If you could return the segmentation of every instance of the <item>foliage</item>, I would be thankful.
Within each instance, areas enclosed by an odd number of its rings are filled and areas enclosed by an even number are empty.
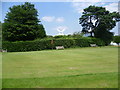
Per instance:
[[[64,38],[68,36],[65,35],[58,35],[54,36],[54,38]]]
[[[65,35],[57,35],[52,38],[56,39],[60,38],[58,39],[62,38],[64,39],[77,38],[82,38],[83,37],[83,33],[81,32],[74,32],[73,34]]]
[[[37,38],[42,38],[46,37],[46,34],[45,29],[42,24],[39,24],[38,26],[38,30],[36,32],[37,37],[36,35]]]
[[[98,45],[99,46],[103,46],[105,45],[103,41],[99,39],[94,38],[90,38],[84,37],[85,38],[75,39],[70,38],[72,39],[62,39],[64,38],[56,39],[43,39],[41,40],[37,39],[39,40],[29,41],[25,41],[9,42],[7,41],[3,42],[3,49],[6,49],[10,52],[19,52],[23,51],[21,52],[28,51],[36,51],[48,49],[55,49],[56,46],[64,46],[65,48],[76,47],[89,47],[90,45],[90,44],[94,43]]]
[[[0,21],[0,50],[2,47],[2,23]]]
[[[55,49],[55,46],[64,46],[66,48],[74,47],[75,46],[75,42],[74,39],[58,39],[54,40],[54,43],[53,44]]]
[[[36,51],[41,50],[48,49],[47,46],[50,42],[47,40],[46,41],[42,40],[43,41],[21,41],[13,42],[9,42],[7,41],[3,42],[3,47],[1,48],[6,49],[10,52],[18,52],[31,51]]]
[[[2,38],[2,23],[0,21],[0,42]]]
[[[98,29],[97,27],[97,30],[95,32],[95,37],[99,38],[105,42],[105,45],[109,45],[110,43],[113,39],[113,33],[103,29],[102,30],[100,26]]]
[[[46,38],[53,38],[53,36],[51,35],[47,35]]]
[[[4,20],[3,27],[3,39],[9,41],[20,41],[33,40],[37,38],[42,38],[46,36],[44,28],[42,24],[39,24],[40,20],[39,22],[37,15],[38,17],[37,11],[34,7],[34,4],[32,4],[27,2],[22,5],[20,5],[14,6],[9,8],[10,11],[6,14],[6,19]]]
[[[75,38],[79,38],[83,37],[83,33],[81,32],[74,32],[72,36]]]
[[[117,23],[120,19],[120,14],[117,12],[113,12],[111,13],[104,8],[105,7],[90,6],[89,7],[84,9],[83,15],[82,15],[80,19],[79,17],[79,21],[83,28],[82,32],[85,33],[90,33],[92,38],[93,37],[94,37],[102,39],[106,44],[107,45],[109,44],[112,39],[113,34],[109,31],[116,26],[116,21]]]
[[[113,41],[119,45],[120,41],[120,36],[114,36],[113,39]]]

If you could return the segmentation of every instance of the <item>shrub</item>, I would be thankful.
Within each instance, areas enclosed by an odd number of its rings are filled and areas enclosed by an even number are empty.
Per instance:
[[[6,49],[10,52],[15,52],[24,51],[22,52],[27,51],[36,51],[40,50],[49,49],[50,45],[47,45],[50,43],[49,40],[45,41],[46,40],[43,40],[39,41],[26,41],[12,42],[3,42],[3,49]],[[49,47],[48,48],[48,46],[49,46]]]
[[[69,36],[63,35],[57,35],[53,37],[56,39],[59,38],[65,38]]]
[[[120,40],[120,36],[114,36],[113,38],[113,42],[117,43],[119,46]]]
[[[4,44],[2,45],[3,47],[1,48],[6,49],[7,49],[8,52],[19,52],[32,51],[36,51],[48,49],[53,49],[51,48],[55,49],[56,46],[64,46],[65,48],[76,47],[76,46],[81,47],[89,47],[90,45],[90,44],[94,43],[98,45],[99,46],[103,46],[104,44],[104,42],[99,39],[94,38],[90,38],[84,37],[85,38],[76,39],[70,38],[72,39],[62,39],[64,38],[58,39],[43,39],[41,40],[37,39],[39,40],[29,41],[23,41],[11,42],[5,41],[1,44]]]
[[[74,39],[58,39],[54,40],[54,47],[57,46],[64,46],[65,48],[69,48],[75,45],[75,43]]]
[[[105,42],[98,38],[93,38],[88,42],[90,43],[91,41],[91,44],[95,44],[94,43],[99,46],[105,46]]]

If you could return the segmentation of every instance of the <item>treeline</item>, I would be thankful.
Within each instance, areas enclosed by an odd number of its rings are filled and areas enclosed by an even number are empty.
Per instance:
[[[64,46],[65,48],[78,47],[89,47],[91,43],[92,44],[95,44],[99,46],[102,46],[109,45],[112,40],[118,44],[120,43],[120,39],[119,36],[115,36],[113,39],[113,35],[114,35],[110,30],[115,27],[117,22],[120,21],[120,14],[117,12],[115,12],[111,13],[104,8],[102,7],[93,6],[89,6],[89,7],[84,9],[83,12],[82,16],[79,19],[79,24],[83,27],[82,32],[83,33],[79,32],[73,33],[72,35],[56,36],[47,36],[46,33],[44,26],[38,18],[38,12],[36,8],[35,10],[34,4],[28,3],[30,2],[25,2],[25,3],[21,5],[17,5],[9,8],[9,13],[8,11],[4,20],[4,23],[2,23],[2,33],[0,30],[0,39],[2,39],[2,45],[0,44],[2,47],[2,49],[6,49],[10,52],[29,51],[35,51],[49,49],[55,49],[56,46]],[[83,34],[90,34],[90,37],[83,37]],[[0,29],[1,27],[1,21],[0,23]],[[95,21],[95,24],[92,22]]]

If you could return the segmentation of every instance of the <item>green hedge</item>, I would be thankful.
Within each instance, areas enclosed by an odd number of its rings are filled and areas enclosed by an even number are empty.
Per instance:
[[[17,52],[32,51],[36,51],[48,49],[53,49],[51,48],[55,49],[56,46],[64,46],[66,48],[75,47],[79,47],[77,46],[82,47],[89,47],[90,45],[90,44],[94,43],[98,45],[99,46],[104,46],[104,42],[99,39],[93,38],[82,38],[78,39],[55,39],[53,40],[53,44],[51,44],[51,40],[45,40],[47,39],[40,40],[30,41],[26,41],[10,42],[6,42],[6,41],[2,43],[2,47],[3,49],[7,49],[9,53],[10,52]]]

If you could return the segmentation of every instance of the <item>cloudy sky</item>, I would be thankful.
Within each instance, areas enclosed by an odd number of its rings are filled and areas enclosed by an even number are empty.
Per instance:
[[[31,3],[32,3],[36,6],[35,7],[38,11],[38,15],[39,15],[38,17],[43,25],[44,25],[46,32],[49,35],[57,35],[58,33],[57,29],[61,28],[65,30],[64,33],[65,34],[71,34],[78,31],[81,31],[82,29],[81,25],[79,23],[79,19],[81,16],[84,8],[85,8],[91,5],[100,6],[107,7],[105,8],[111,12],[116,11],[118,11],[118,0],[112,0],[108,2],[105,0],[74,0],[70,1],[70,0],[65,1],[67,2],[42,2],[44,1],[40,2],[36,1],[32,2],[32,0]],[[2,1],[2,18],[0,19],[3,23],[6,14],[9,10],[9,7],[12,7],[14,5],[19,5],[25,3],[18,0],[18,2],[9,2],[6,0],[7,1]],[[115,32],[115,34],[118,34],[118,25],[111,31]]]

